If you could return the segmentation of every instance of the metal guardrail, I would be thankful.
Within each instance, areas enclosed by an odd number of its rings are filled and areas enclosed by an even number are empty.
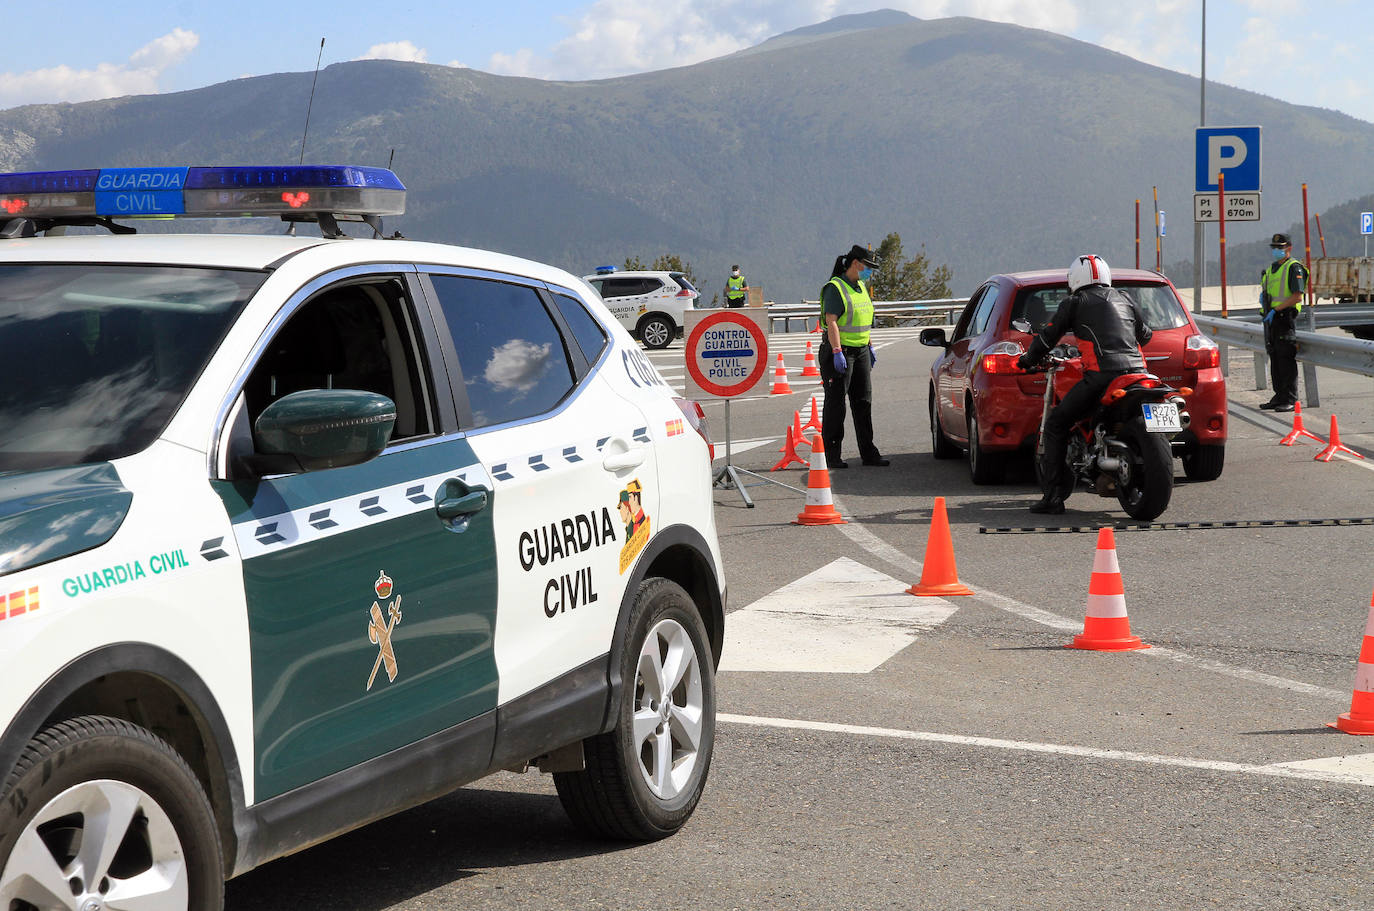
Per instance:
[[[1366,303],[1334,303],[1323,303],[1305,308],[1300,318],[1311,327],[1313,318],[1317,329],[1326,328],[1369,325],[1374,324],[1374,304]],[[1230,309],[1228,313],[1229,319],[1259,322],[1262,311],[1258,308],[1245,308],[1243,309]]]
[[[1308,330],[1297,330],[1297,357],[1304,365],[1304,384],[1308,408],[1319,407],[1320,400],[1315,368],[1319,366],[1374,377],[1374,341],[1320,334],[1313,330],[1323,322],[1318,314],[1308,310],[1299,318],[1308,324]],[[1248,313],[1242,318],[1224,318],[1192,314],[1198,326],[1222,346],[1222,365],[1227,363],[1225,346],[1243,347],[1255,352],[1255,373],[1256,389],[1266,389],[1268,376],[1264,339],[1264,328],[1258,320],[1257,310],[1252,319]],[[1329,326],[1353,324],[1335,322],[1338,316],[1331,313]]]
[[[958,315],[968,303],[968,298],[946,298],[914,301],[894,301],[874,302],[875,326],[882,326],[884,321],[890,320],[889,325],[906,325],[913,321],[918,325],[943,326],[952,326],[957,320]],[[780,320],[783,324],[783,332],[810,331],[819,324],[819,301],[803,301],[797,304],[772,304],[767,307],[770,323],[770,332],[776,332]],[[799,321],[801,329],[794,329],[794,324]]]

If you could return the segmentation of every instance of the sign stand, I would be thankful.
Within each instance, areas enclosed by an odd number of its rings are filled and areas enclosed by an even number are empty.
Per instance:
[[[767,311],[760,306],[711,311],[688,311],[684,314],[686,323],[684,352],[688,395],[698,394],[725,400],[725,464],[713,478],[714,488],[738,491],[748,508],[755,507],[745,487],[770,483],[804,495],[805,491],[734,465],[731,438],[731,399],[753,389],[767,368],[768,344],[766,327]],[[751,484],[742,479],[740,475],[747,475],[758,480]]]
[[[716,489],[737,490],[748,508],[754,508],[755,505],[745,489],[750,486],[759,486],[764,483],[770,483],[804,495],[806,491],[793,487],[782,482],[733,465],[732,458],[730,423],[730,398],[724,400],[725,414],[726,458],[725,464],[717,473],[712,484]],[[747,484],[739,478],[741,474],[748,475],[759,480],[753,484]]]

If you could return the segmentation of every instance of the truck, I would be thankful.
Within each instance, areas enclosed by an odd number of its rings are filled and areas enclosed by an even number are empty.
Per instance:
[[[1374,303],[1374,257],[1322,257],[1313,261],[1312,278],[1312,291],[1317,298],[1329,298],[1338,303]],[[1361,339],[1374,340],[1374,310],[1370,310],[1370,324],[1341,325],[1342,329]]]

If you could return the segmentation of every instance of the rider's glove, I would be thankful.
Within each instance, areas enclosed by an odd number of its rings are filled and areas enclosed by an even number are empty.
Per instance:
[[[848,364],[843,352],[839,350],[833,352],[832,362],[835,372],[842,374],[846,372]]]
[[[1022,354],[1017,361],[1017,365],[1020,370],[1024,372],[1028,371],[1034,364],[1034,362],[1030,360],[1029,354]]]
[[[1274,316],[1277,311],[1274,309],[1270,309],[1264,316],[1262,320],[1265,323],[1272,323]]]
[[[876,354],[872,346],[870,344],[868,347],[868,352],[870,357],[871,367],[875,368],[877,360],[876,359]]]

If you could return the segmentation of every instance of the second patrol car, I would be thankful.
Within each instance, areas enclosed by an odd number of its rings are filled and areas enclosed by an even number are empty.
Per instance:
[[[701,409],[675,395],[585,282],[555,268],[488,252],[411,241],[345,237],[338,223],[363,220],[380,234],[380,217],[402,210],[405,188],[389,170],[347,167],[113,169],[0,175],[0,609],[0,908],[221,908],[223,879],[506,767],[553,771],[559,795],[574,820],[609,837],[655,840],[679,829],[697,806],[710,766],[726,593],[712,512],[709,441]],[[129,234],[126,215],[267,215],[317,223],[325,237]],[[69,225],[104,225],[110,235],[58,236]]]

